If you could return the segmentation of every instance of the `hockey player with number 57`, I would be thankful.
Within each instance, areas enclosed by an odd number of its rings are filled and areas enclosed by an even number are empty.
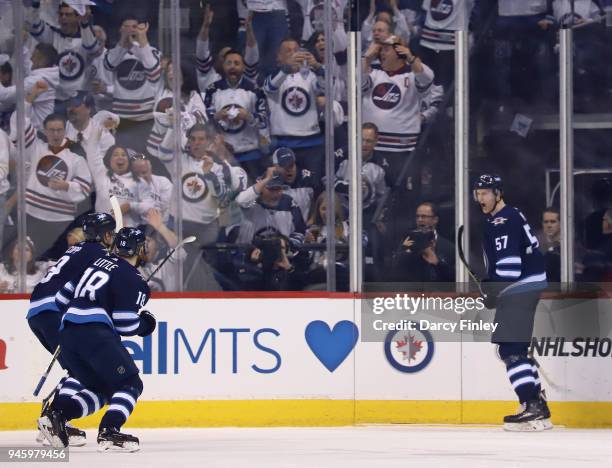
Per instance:
[[[541,386],[535,363],[527,354],[532,335],[535,313],[542,291],[547,285],[544,260],[538,249],[538,243],[524,215],[516,208],[506,205],[503,198],[502,180],[498,175],[483,174],[475,182],[473,195],[486,217],[484,229],[483,247],[488,277],[482,283],[486,308],[496,309],[495,320],[498,326],[492,337],[492,342],[498,345],[499,356],[505,363],[508,377],[521,403],[521,409],[517,414],[504,417],[504,429],[511,431],[539,431],[552,428],[550,413]]]

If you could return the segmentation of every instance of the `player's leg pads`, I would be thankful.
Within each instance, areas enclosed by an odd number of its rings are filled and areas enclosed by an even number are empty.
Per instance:
[[[142,392],[143,388],[142,382],[138,375],[134,375],[129,378],[123,386],[113,393],[108,409],[100,424],[100,428],[113,428],[120,429],[132,412],[136,404],[138,398]]]
[[[98,451],[105,451],[112,450],[133,452],[139,450],[139,442],[138,438],[131,435],[119,432],[119,430],[126,421],[132,412],[143,389],[143,385],[141,380],[137,374],[129,378],[123,386],[113,393],[108,410],[102,419],[98,436]]]
[[[526,355],[511,355],[504,358],[508,377],[521,403],[537,399],[539,392],[536,387],[536,380],[533,371],[531,362]]]

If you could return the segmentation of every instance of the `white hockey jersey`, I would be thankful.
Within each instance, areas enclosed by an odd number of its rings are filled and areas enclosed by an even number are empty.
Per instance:
[[[113,75],[113,112],[125,119],[137,121],[143,121],[151,119],[155,100],[163,85],[161,78],[160,52],[148,44],[146,47],[133,46],[129,51],[118,45],[105,54],[104,65]]]
[[[474,5],[474,0],[424,0],[423,8],[426,12],[425,24],[423,26],[420,44],[425,47],[435,50],[454,50],[454,39],[455,31],[467,31],[468,29],[471,12]]]
[[[38,219],[51,222],[71,222],[77,215],[77,205],[88,197],[92,188],[92,178],[85,159],[63,146],[59,152],[52,152],[47,143],[37,138],[32,130],[31,124],[28,123],[26,130],[26,155],[29,167],[26,188],[26,214]],[[50,178],[59,178],[69,183],[68,191],[50,189],[48,185]],[[69,142],[64,140],[63,145]]]
[[[173,143],[175,130],[171,128],[166,134],[161,145],[162,160],[166,165],[174,182],[181,185],[182,201],[181,206],[184,220],[205,224],[209,224],[219,217],[219,206],[223,203],[228,191],[228,186],[226,182],[226,175],[231,181],[231,174],[220,164],[214,163],[212,169],[205,175],[202,168],[202,161],[194,158],[185,152],[180,153],[182,174],[177,176],[174,161]],[[172,202],[170,212],[176,216],[174,203]]]
[[[66,36],[60,29],[40,20],[40,8],[33,8],[30,30],[31,35],[37,42],[52,44],[59,54],[58,61],[60,84],[57,90],[56,98],[61,101],[66,100],[75,95],[78,90],[86,89],[88,85],[86,71],[95,55],[100,50],[101,45],[95,36],[91,24],[84,26],[73,36]]]
[[[150,209],[156,209],[160,211],[164,223],[168,222],[170,211],[170,206],[173,196],[173,186],[171,181],[166,177],[153,174],[150,181],[139,179],[137,188],[139,204],[137,211],[141,214],[140,223],[147,224],[146,215]]]
[[[273,136],[307,137],[320,133],[316,97],[324,92],[318,78],[310,69],[306,74],[300,72],[289,74],[278,68],[265,79],[264,90],[267,96],[270,113],[270,129]]]
[[[408,65],[393,74],[388,73],[381,69],[373,68],[364,80],[362,112],[365,120],[375,123],[379,130],[379,139],[376,150],[381,151],[399,152],[412,151],[416,145],[421,129],[421,99],[428,91],[433,82],[434,72],[426,65],[422,63],[423,71],[419,74],[415,74]]]
[[[110,196],[115,195],[121,204],[130,203],[130,211],[123,214],[123,222],[124,226],[136,227],[139,223],[140,214],[136,209],[138,201],[139,202],[137,186],[138,182],[131,171],[121,175],[112,173],[104,164],[104,155],[100,154],[98,150],[102,136],[106,131],[100,126],[95,126],[91,131],[89,138],[83,140],[82,145],[86,153],[87,163],[94,179],[96,194],[95,211],[111,213]]]
[[[235,114],[241,109],[248,111],[254,118],[251,122],[233,119],[220,121],[218,123],[226,142],[232,146],[236,155],[258,149],[260,135],[267,136],[268,126],[268,111],[266,99],[263,92],[243,76],[237,86],[233,87],[224,78],[216,82],[207,89],[205,101],[206,111],[209,119],[214,121],[216,112],[226,108],[230,113]]]
[[[367,161],[362,164],[362,206],[363,210],[373,207],[381,199],[384,194],[386,186],[385,179],[385,170],[379,165],[371,161]],[[350,182],[350,168],[348,159],[341,162],[336,174],[336,191],[340,193],[342,197],[344,205],[348,207],[348,185]]]

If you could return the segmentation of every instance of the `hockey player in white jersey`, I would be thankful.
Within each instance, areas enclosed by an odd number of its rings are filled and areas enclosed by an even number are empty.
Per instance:
[[[65,111],[64,103],[78,91],[87,88],[87,78],[86,70],[101,46],[97,40],[92,28],[93,20],[89,7],[79,6],[80,13],[75,9],[77,6],[74,1],[61,1],[58,10],[58,17],[59,29],[41,20],[40,15],[40,0],[34,0],[32,4],[29,31],[32,37],[39,42],[53,45],[59,54],[58,62],[60,81],[56,96],[57,104],[56,111],[61,112]]]

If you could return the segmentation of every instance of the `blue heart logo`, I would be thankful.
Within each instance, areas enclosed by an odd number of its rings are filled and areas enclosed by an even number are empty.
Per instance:
[[[334,372],[352,351],[358,339],[359,333],[357,326],[351,321],[344,320],[337,323],[332,331],[327,323],[317,320],[308,324],[305,331],[305,338],[308,345],[314,354],[319,360],[330,372]]]

